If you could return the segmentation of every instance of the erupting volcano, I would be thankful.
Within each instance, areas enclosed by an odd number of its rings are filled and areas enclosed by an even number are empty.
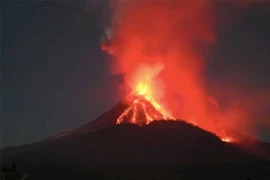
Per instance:
[[[63,28],[72,27],[72,32],[63,32],[68,36],[73,34],[73,38],[66,38],[64,42],[75,42],[75,46],[62,46],[70,51],[66,54],[60,50],[53,52],[51,47],[48,54],[69,56],[68,66],[77,64],[72,59],[82,56],[79,54],[87,50],[79,64],[95,66],[91,69],[70,68],[59,69],[57,74],[68,77],[68,81],[56,85],[65,91],[57,94],[49,91],[51,86],[58,82],[58,77],[49,77],[52,83],[45,83],[43,87],[47,88],[28,97],[32,91],[21,93],[19,100],[27,100],[37,104],[40,108],[21,108],[21,101],[14,110],[13,102],[6,105],[4,109],[15,114],[16,119],[24,121],[28,118],[41,118],[37,123],[30,126],[42,131],[35,139],[37,140],[45,135],[61,129],[71,128],[34,143],[0,149],[0,167],[13,167],[0,173],[9,176],[13,171],[15,178],[26,173],[22,178],[30,174],[31,179],[45,180],[50,179],[64,180],[85,179],[124,180],[128,179],[139,180],[153,179],[158,180],[187,180],[208,179],[213,180],[270,179],[270,144],[252,137],[250,128],[259,127],[255,124],[262,116],[257,111],[264,104],[269,104],[268,97],[256,95],[252,96],[244,92],[245,86],[236,91],[223,77],[228,75],[230,70],[224,60],[230,57],[240,76],[249,63],[243,64],[235,61],[246,56],[246,48],[250,45],[243,43],[243,38],[250,39],[253,44],[250,48],[264,47],[259,44],[260,38],[254,38],[255,29],[246,22],[238,27],[241,31],[248,27],[248,31],[238,34],[231,28],[228,36],[222,27],[217,27],[226,19],[221,11],[224,7],[229,14],[239,13],[239,8],[230,8],[228,2],[204,0],[193,1],[185,0],[109,0],[107,1],[90,1],[92,5],[83,9],[81,15],[77,12],[81,5],[77,3],[70,9],[70,4],[65,4],[61,17],[66,15],[77,23],[71,24],[67,18],[60,22]],[[110,22],[102,21],[103,17],[96,13],[96,9],[105,10],[108,2],[110,2]],[[212,48],[221,56],[214,56],[210,51],[218,38],[217,28],[223,33],[223,39],[217,48]],[[219,58],[223,59],[219,65],[225,69],[221,72],[208,62]],[[104,23],[104,32],[100,43],[95,38],[100,30],[99,22]],[[20,139],[25,142],[28,136],[34,135],[35,131],[31,129]],[[97,77],[108,66],[111,75]],[[27,77],[26,86],[39,79]],[[73,71],[78,69],[80,75],[78,79],[73,77]],[[116,101],[115,106],[109,108],[104,113],[102,109]],[[257,20],[248,12],[244,19]],[[262,51],[254,51],[249,55],[260,58],[256,52],[263,54]],[[35,67],[36,62],[32,65],[37,71],[47,64]],[[243,45],[244,50],[238,53],[236,48]],[[55,30],[56,35],[60,33],[58,23]],[[84,33],[91,29],[93,34],[89,36]],[[12,120],[7,117],[8,125],[13,125]],[[14,139],[17,134],[12,132],[10,140]],[[100,45],[103,51],[98,52],[96,47]],[[257,116],[253,120],[249,115],[253,113]],[[19,165],[19,170],[12,165],[14,162]],[[89,46],[85,46],[87,42],[97,43]],[[46,56],[39,62],[44,62],[50,56]],[[14,68],[7,66],[13,75]],[[253,86],[247,78],[244,82]],[[58,47],[57,41],[52,47]],[[98,65],[97,61],[106,61]],[[43,72],[34,73],[43,76]],[[97,112],[103,112],[96,118]],[[15,130],[20,130],[15,123]],[[72,124],[79,126],[72,129]],[[86,26],[88,20],[93,21]],[[22,51],[14,51],[20,55]],[[229,45],[231,49],[223,48]],[[29,62],[24,62],[26,68]],[[110,82],[107,87],[104,82]],[[32,113],[28,110],[38,110]],[[8,4],[14,9],[15,5]],[[11,60],[15,59],[11,53]]]
[[[112,1],[114,8],[114,14],[110,25],[105,29],[105,33],[102,38],[101,49],[112,55],[111,73],[123,76],[123,81],[120,86],[123,87],[120,91],[125,97],[124,102],[127,106],[126,110],[116,119],[116,124],[127,123],[131,123],[141,125],[146,125],[153,121],[160,120],[183,120],[191,124],[194,124],[205,130],[209,131],[220,137],[224,141],[229,142],[233,139],[228,137],[225,132],[231,124],[236,124],[243,114],[241,109],[229,106],[221,110],[218,101],[212,94],[207,92],[206,82],[204,82],[205,58],[207,52],[214,43],[216,39],[215,26],[215,21],[212,9],[213,7],[211,3],[207,1],[200,1],[195,3],[191,3],[182,1],[120,1]]]

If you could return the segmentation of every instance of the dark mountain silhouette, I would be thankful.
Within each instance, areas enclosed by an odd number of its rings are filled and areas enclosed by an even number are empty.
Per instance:
[[[222,141],[215,135],[183,121],[155,121],[146,126],[140,126],[128,123],[117,125],[115,124],[116,120],[127,106],[120,102],[111,110],[102,114],[99,118],[73,130],[53,136],[43,141],[36,143],[15,147],[6,148],[1,150],[1,166],[10,166],[10,163],[15,162],[23,172],[30,173],[32,179],[204,179],[270,179],[270,162],[263,156],[258,156],[258,152],[254,152],[247,148],[249,143],[226,143]],[[262,145],[265,152],[269,153],[269,144],[257,141],[255,142]],[[243,142],[251,142],[244,139]]]
[[[135,105],[136,104],[136,115],[134,116],[136,119],[140,119],[138,124],[146,124],[147,119],[146,114],[153,117],[150,118],[157,120],[158,120],[162,119],[164,115],[157,110],[149,101],[142,96],[132,95],[128,96],[124,99],[124,100],[120,102],[110,110],[106,112],[97,118],[97,119],[79,127],[71,131],[64,132],[53,136],[48,138],[49,139],[54,139],[76,134],[85,134],[97,131],[108,127],[116,124],[117,120],[122,113],[130,107]],[[126,123],[132,122],[133,111],[128,111],[126,115],[126,116],[123,117],[123,122]],[[137,103],[134,103],[134,101],[137,101]],[[169,118],[167,117],[165,116],[165,118]]]
[[[116,120],[128,107],[126,98],[122,102],[120,102],[110,110],[104,113],[95,120],[89,122],[73,130],[61,133],[48,138],[49,139],[54,139],[72,135],[86,134],[98,131],[107,128],[116,124]],[[233,130],[229,131],[226,131],[226,134],[235,139],[237,139],[237,143],[234,143],[235,146],[237,146],[243,150],[264,158],[270,160],[270,145],[269,143],[265,143],[247,135],[237,131]],[[129,120],[124,121],[129,123]]]
[[[62,132],[64,133],[57,134],[53,136],[48,138],[49,139],[55,139],[60,138],[65,136],[82,134],[86,134],[101,130],[105,128],[107,128],[116,124],[116,120],[127,107],[128,106],[124,103],[120,102],[110,110],[104,113],[98,117],[98,118],[70,131]]]

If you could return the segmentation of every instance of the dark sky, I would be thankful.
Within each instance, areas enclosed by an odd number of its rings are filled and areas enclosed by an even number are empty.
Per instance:
[[[121,97],[117,90],[117,86],[121,81],[121,77],[112,76],[109,71],[110,56],[100,50],[100,38],[103,33],[106,18],[104,14],[106,1],[95,1],[87,4],[83,1],[78,3],[65,1],[61,2],[1,1],[1,107],[1,148],[8,146],[28,143],[40,140],[59,132],[74,128],[91,120],[112,107]],[[216,79],[226,79],[228,72],[241,74],[249,81],[245,81],[258,89],[268,89],[270,84],[270,12],[260,13],[261,8],[255,7],[244,12],[239,23],[218,30],[218,40],[208,58],[215,59],[208,67],[207,75]],[[260,127],[260,138],[266,141],[270,141],[270,134],[267,129]],[[224,24],[229,23],[230,19],[224,19]]]

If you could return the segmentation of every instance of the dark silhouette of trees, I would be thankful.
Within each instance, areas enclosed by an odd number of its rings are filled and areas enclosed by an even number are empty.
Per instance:
[[[12,168],[6,167],[2,168],[1,171],[1,176],[0,174],[1,180],[19,180],[19,174],[19,170],[14,161],[11,167]],[[31,176],[29,174],[25,174],[20,178],[21,180],[25,180],[29,177]]]

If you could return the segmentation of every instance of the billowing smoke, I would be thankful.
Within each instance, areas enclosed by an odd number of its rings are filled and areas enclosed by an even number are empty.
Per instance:
[[[222,135],[226,129],[235,128],[240,125],[243,129],[253,126],[254,124],[247,120],[251,109],[254,109],[254,104],[246,103],[247,98],[238,95],[242,93],[233,89],[229,89],[227,85],[223,85],[212,88],[221,93],[209,94],[204,72],[208,62],[207,59],[209,53],[217,38],[216,27],[220,24],[217,14],[218,5],[213,1],[204,0],[196,1],[156,1],[152,0],[138,1],[133,1],[120,0],[116,1],[112,1],[112,7],[114,14],[111,25],[106,30],[106,34],[102,44],[102,49],[107,51],[115,57],[111,67],[114,74],[124,74],[126,87],[132,89],[141,81],[145,81],[150,84],[153,95],[165,108],[169,110],[174,117],[186,120],[195,124],[218,135]],[[221,106],[215,95],[222,96],[222,91],[226,91],[227,99],[226,106]],[[240,7],[246,7],[246,4],[236,1],[236,5]],[[252,94],[250,101],[256,101],[257,96]]]

